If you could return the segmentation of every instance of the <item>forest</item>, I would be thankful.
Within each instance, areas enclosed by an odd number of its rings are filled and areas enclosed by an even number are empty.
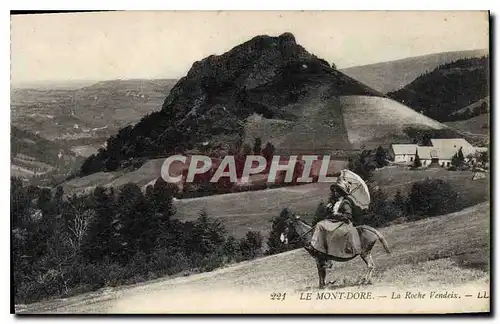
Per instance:
[[[429,117],[441,122],[452,121],[456,120],[460,118],[464,119],[474,117],[474,115],[461,116],[454,115],[453,113],[474,103],[488,96],[489,96],[489,56],[485,56],[478,58],[462,59],[439,66],[432,71],[424,74],[420,76],[412,82],[401,89],[387,94],[391,98],[396,100]],[[483,109],[477,109],[477,114],[488,112]]]

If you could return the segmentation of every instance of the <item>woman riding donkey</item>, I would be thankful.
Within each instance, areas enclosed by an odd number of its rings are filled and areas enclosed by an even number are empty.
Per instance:
[[[372,249],[377,241],[381,242],[386,252],[391,253],[386,240],[378,230],[366,225],[353,226],[353,211],[358,209],[366,210],[370,203],[370,195],[368,187],[361,177],[349,170],[342,170],[336,182],[331,187],[331,194],[327,209],[329,213],[325,220],[320,221],[313,228],[296,216],[287,220],[280,239],[284,244],[289,244],[287,237],[290,232],[290,228],[303,240],[310,243],[304,247],[316,261],[319,279],[319,288],[325,288],[326,268],[331,267],[331,261],[344,262],[352,260],[359,255],[367,265],[367,273],[362,279],[361,283],[370,283],[372,273],[375,267],[371,254]]]
[[[331,193],[329,202],[326,207],[328,213],[326,219],[319,222],[315,227],[310,244],[305,247],[311,253],[315,253],[320,252],[334,257],[347,258],[360,254],[360,243],[359,236],[356,229],[353,224],[353,203],[349,197],[350,191],[349,185],[346,181],[339,178],[337,182],[333,184],[330,188]],[[330,237],[337,237],[333,241],[327,242]],[[326,266],[331,267],[331,260]],[[331,234],[326,234],[327,231]]]

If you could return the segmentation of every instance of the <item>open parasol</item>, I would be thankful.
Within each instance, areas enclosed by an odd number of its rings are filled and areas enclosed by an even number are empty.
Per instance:
[[[345,169],[340,172],[339,180],[342,180],[348,183],[349,189],[349,197],[353,202],[357,206],[362,209],[368,209],[371,200],[369,191],[368,187],[363,179],[359,175],[349,170]]]

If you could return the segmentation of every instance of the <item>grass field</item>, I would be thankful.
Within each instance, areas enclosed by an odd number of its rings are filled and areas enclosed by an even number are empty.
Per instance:
[[[278,216],[283,208],[287,208],[296,213],[307,213],[312,215],[321,201],[326,201],[329,195],[329,183],[315,183],[299,186],[221,195],[180,200],[175,202],[178,211],[177,217],[184,220],[192,220],[196,218],[202,209],[206,210],[211,217],[220,219],[224,223],[230,234],[239,237],[243,237],[247,231],[260,231],[266,239],[271,226],[271,222],[274,217]],[[462,204],[469,206],[480,201],[487,201],[489,194],[489,184],[487,179],[472,180],[473,173],[468,171],[449,171],[442,169],[427,169],[415,171],[400,167],[389,167],[377,170],[374,174],[374,183],[391,197],[399,190],[405,195],[411,187],[412,183],[427,178],[438,178],[450,182],[459,195]]]
[[[404,130],[410,127],[417,127],[422,129],[447,130],[446,126],[432,119],[427,117],[404,105],[394,100],[388,98],[369,96],[340,96],[340,104],[342,109],[345,126],[348,136],[349,141],[355,148],[359,148],[363,145],[370,148],[375,148],[379,145],[387,146],[397,138],[409,139]]]
[[[204,312],[225,310],[230,312],[263,310],[269,312],[283,311],[296,312],[344,312],[369,311],[405,312],[423,310],[439,312],[447,311],[489,310],[489,300],[472,298],[468,301],[460,300],[429,300],[424,304],[393,301],[384,304],[380,298],[364,303],[357,301],[345,304],[340,301],[329,301],[325,303],[301,303],[289,304],[303,292],[317,292],[317,274],[314,262],[304,250],[300,249],[230,266],[210,272],[171,279],[165,278],[133,286],[114,288],[61,300],[57,300],[18,307],[18,311],[33,312],[110,312],[114,313],[155,312]],[[327,272],[327,280],[337,280],[328,287],[328,292],[343,291],[368,291],[374,294],[390,296],[391,292],[420,291],[451,291],[462,294],[475,294],[484,291],[489,293],[490,207],[488,203],[483,203],[455,213],[380,229],[393,252],[387,255],[379,243],[372,250],[376,268],[371,286],[358,286],[357,281],[364,274],[366,267],[362,260],[358,258],[346,263],[335,263],[333,269]],[[291,299],[287,302],[270,302],[269,295],[273,292],[286,292]]]
[[[178,200],[174,203],[177,209],[177,218],[184,220],[194,220],[204,208],[210,217],[217,218],[223,222],[231,235],[241,238],[249,231],[260,231],[266,239],[271,226],[271,220],[278,215],[284,207],[294,212],[304,214],[313,214],[320,201],[326,201],[329,195],[329,183],[314,183],[297,186],[219,195]],[[471,202],[485,201],[489,195],[489,184],[487,179],[477,180],[472,181],[473,173],[468,171],[449,171],[442,169],[427,169],[414,171],[401,167],[387,167],[374,172],[374,182],[392,197],[400,189],[405,195],[410,188],[413,182],[422,180],[427,177],[443,179],[450,182],[459,194],[463,203],[468,206]],[[118,187],[128,182],[133,182],[143,187],[156,178],[160,171],[164,159],[157,159],[149,161],[139,169],[129,173],[117,172],[106,173],[102,172],[69,181],[63,185],[65,192],[80,192],[93,190],[97,184]]]
[[[478,57],[488,54],[488,50],[471,50],[467,51],[463,51],[445,52],[412,57],[403,59],[366,65],[352,67],[340,70],[344,73],[383,93],[399,90],[414,80],[419,76],[434,69],[438,66],[447,63],[463,58]]]
[[[86,192],[90,192],[95,189],[96,186],[102,186],[106,187],[110,186],[117,188],[127,183],[134,183],[142,187],[158,177],[161,173],[160,172],[164,159],[152,159],[147,162],[140,168],[131,172],[120,171],[112,172],[100,172],[79,178],[75,178],[64,183],[63,186],[64,192],[70,194],[75,193],[80,194]]]
[[[443,123],[460,131],[473,135],[480,136],[489,136],[490,126],[490,118],[489,114],[484,114],[465,120]]]

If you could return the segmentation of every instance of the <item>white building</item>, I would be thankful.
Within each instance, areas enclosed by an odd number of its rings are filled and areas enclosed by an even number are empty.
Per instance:
[[[432,164],[439,165],[440,163],[440,159],[439,154],[437,149],[431,146],[418,146],[417,151],[418,151],[418,155],[421,162],[421,165],[425,167],[430,165]]]
[[[388,154],[390,159],[396,163],[408,164],[412,164],[414,160],[416,152],[417,152],[418,146],[417,144],[392,144]]]
[[[450,167],[452,158],[461,148],[463,154],[466,159],[474,163],[476,162],[477,156],[480,152],[487,151],[487,148],[479,147],[475,147],[462,138],[456,138],[452,139],[431,139],[432,146],[419,146],[416,144],[392,144],[389,153],[389,158],[396,163],[412,165],[415,159],[417,153],[423,167],[434,165],[438,165],[442,167]]]

